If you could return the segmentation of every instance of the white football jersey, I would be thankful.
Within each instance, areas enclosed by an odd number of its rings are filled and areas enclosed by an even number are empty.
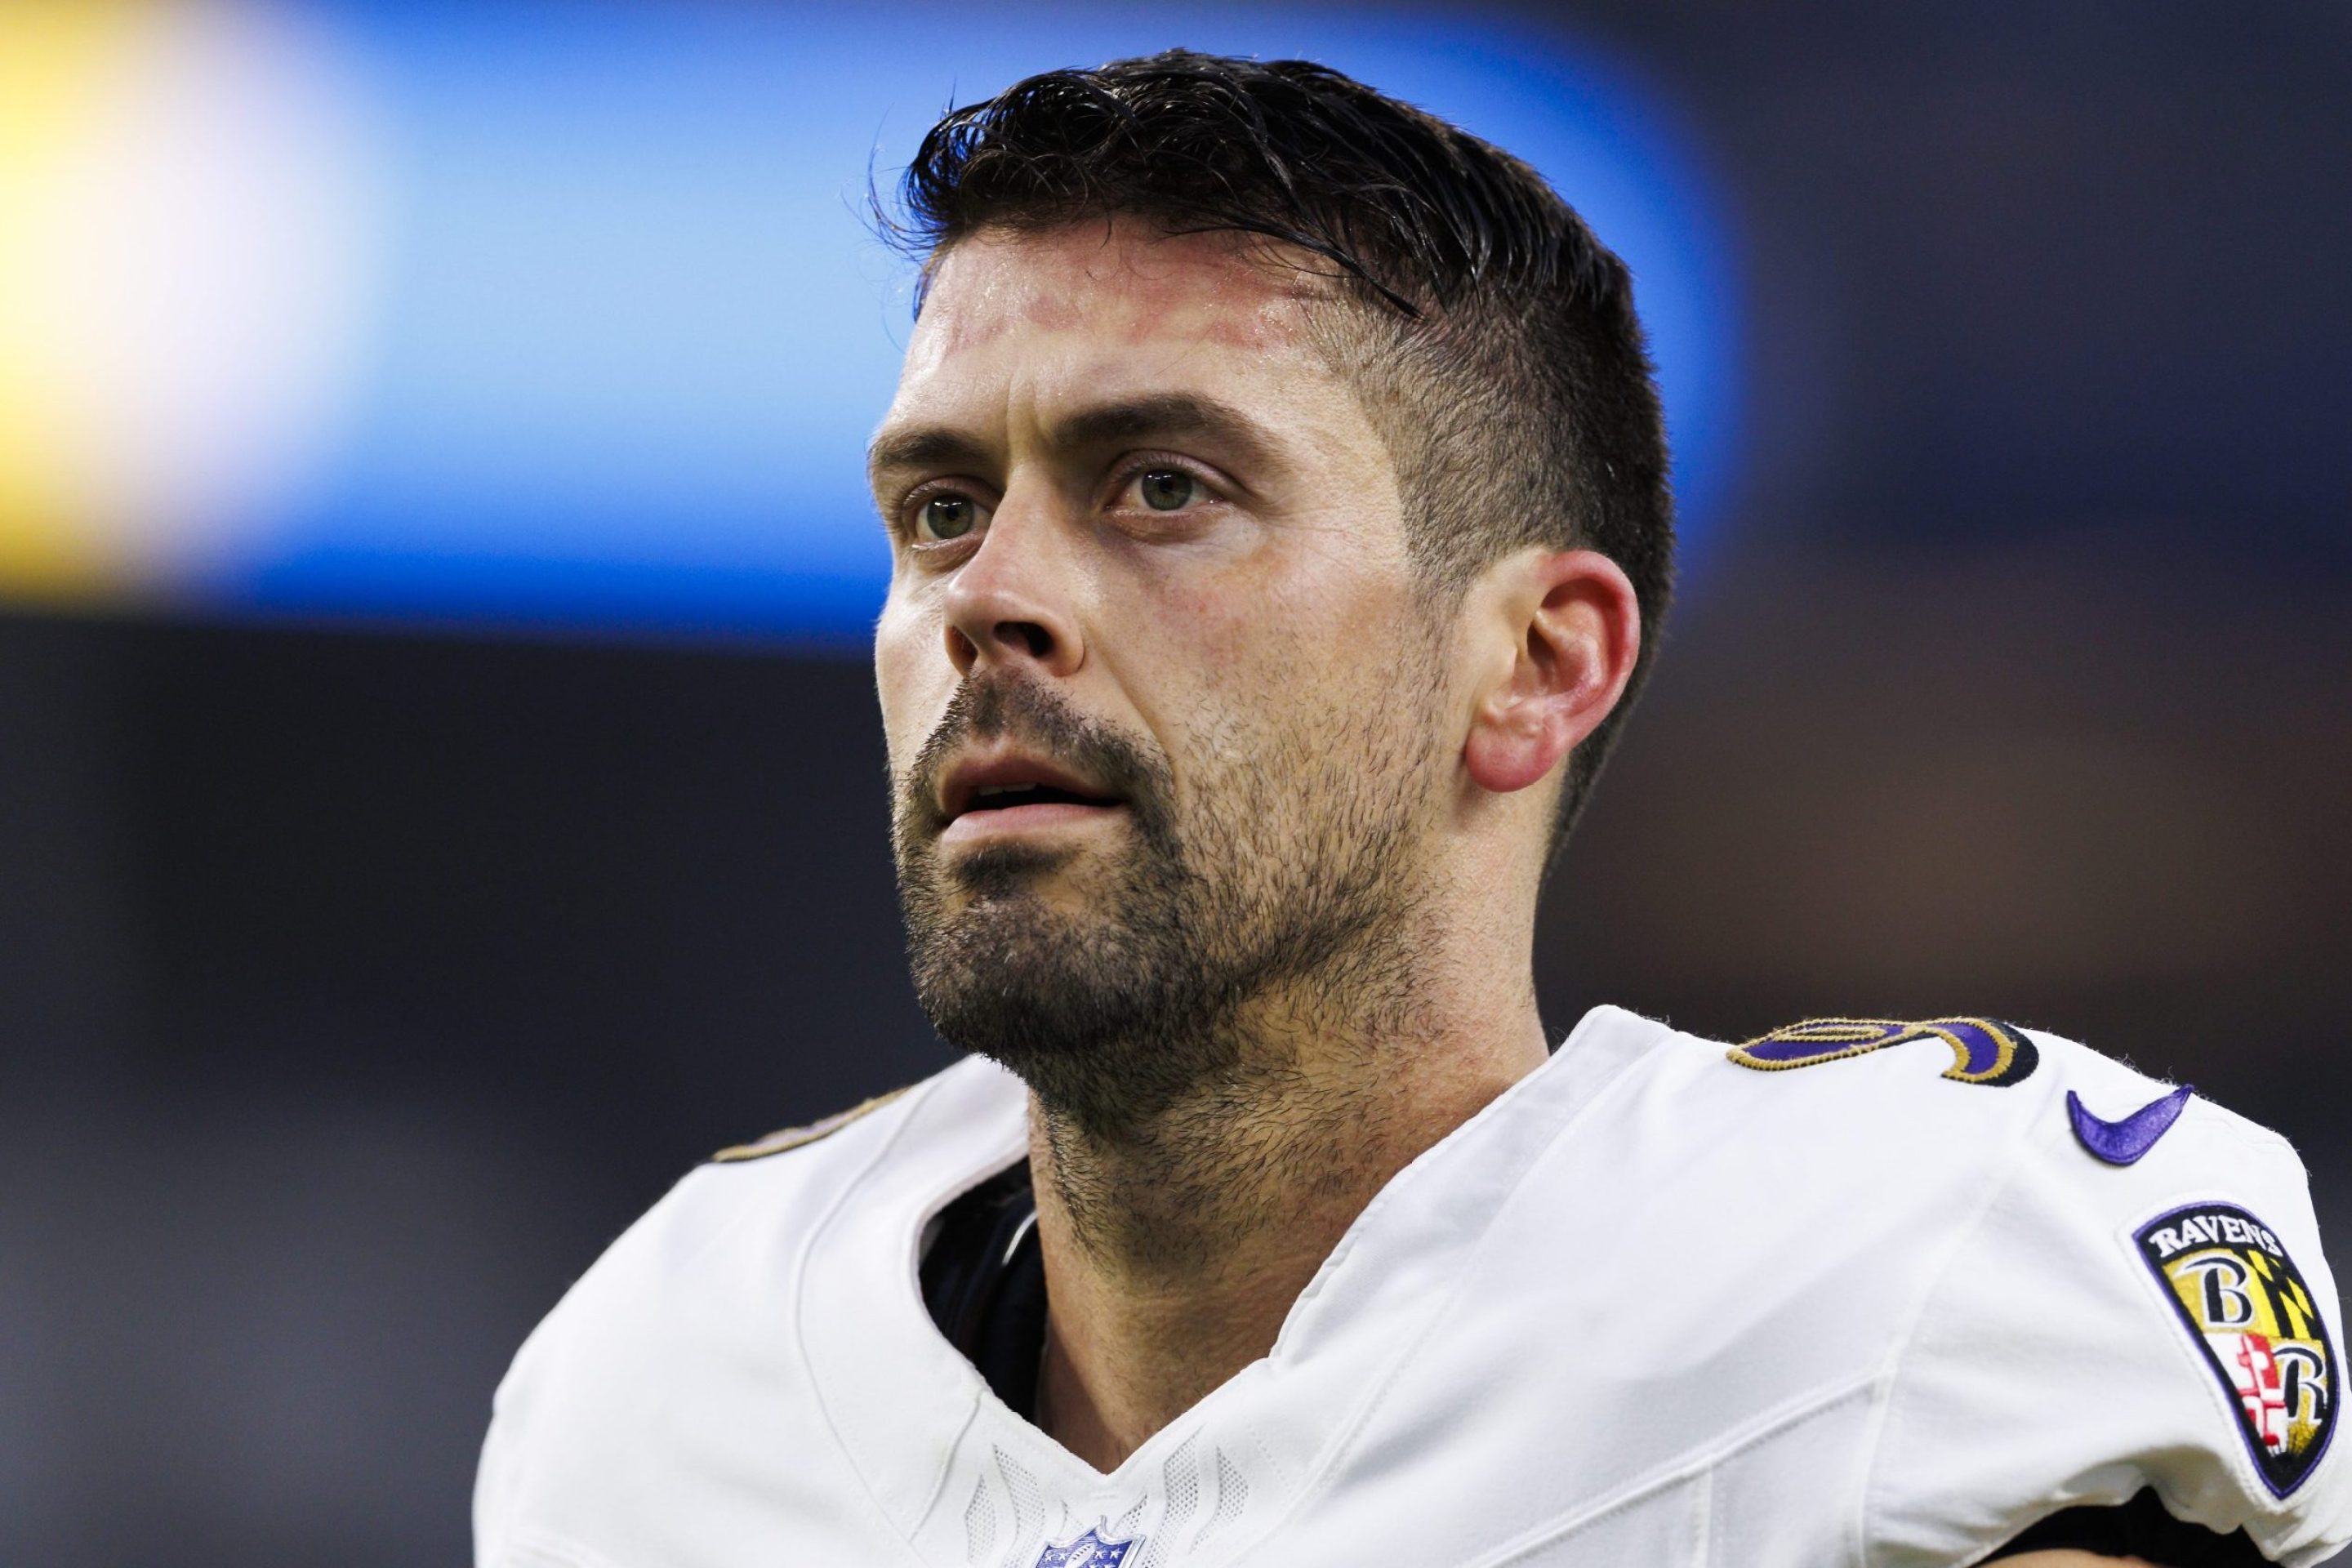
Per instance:
[[[1274,1348],[1103,1475],[1008,1409],[934,1326],[917,1287],[928,1225],[953,1199],[1025,1156],[1025,1090],[992,1063],[968,1059],[875,1110],[693,1172],[583,1278],[525,1345],[499,1393],[475,1500],[480,1568],[1354,1568],[1912,1567],[1972,1563],[2055,1510],[2155,1494],[2176,1519],[2250,1537],[2271,1560],[2309,1564],[2352,1537],[2352,1458],[2332,1453],[2342,1324],[2296,1155],[2278,1136],[2069,1042],[1984,1020],[1816,1022],[1733,1050],[1612,1007],[1590,1014],[1552,1058],[1398,1174],[1358,1219],[1291,1310]]]

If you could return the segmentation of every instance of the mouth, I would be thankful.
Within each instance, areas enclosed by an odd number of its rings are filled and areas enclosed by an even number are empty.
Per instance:
[[[941,793],[944,841],[960,841],[1070,827],[1108,819],[1124,809],[1124,801],[1108,790],[1043,759],[1005,756],[965,763],[950,772]]]

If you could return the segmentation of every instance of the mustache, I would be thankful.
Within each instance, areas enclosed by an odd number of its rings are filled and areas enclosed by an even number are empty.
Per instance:
[[[1086,717],[1052,689],[1028,679],[999,675],[967,680],[961,684],[900,782],[898,816],[902,841],[925,829],[936,834],[947,823],[940,805],[941,779],[961,750],[973,742],[1012,738],[1056,763],[1070,768],[1122,800],[1147,833],[1166,823],[1171,778],[1167,763],[1158,752],[1104,722]]]

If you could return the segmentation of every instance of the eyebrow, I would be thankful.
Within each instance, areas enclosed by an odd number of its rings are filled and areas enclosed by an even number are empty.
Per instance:
[[[878,483],[884,474],[901,468],[984,468],[991,460],[986,447],[979,441],[953,428],[942,426],[920,426],[882,434],[867,450],[868,475]]]
[[[1274,444],[1271,433],[1257,420],[1228,404],[1205,395],[1185,393],[1144,395],[1085,409],[1070,416],[1050,432],[1051,445],[1061,447],[1084,447],[1160,439],[1205,437],[1238,451],[1245,459],[1263,460]]]
[[[1081,409],[1047,429],[1047,446],[1062,451],[1147,441],[1205,437],[1235,452],[1246,464],[1260,464],[1271,458],[1277,442],[1263,423],[1222,400],[1192,393],[1161,393],[1125,398]],[[950,426],[924,426],[883,433],[868,450],[868,469],[875,480],[898,469],[954,468],[986,468],[995,458],[982,441]]]

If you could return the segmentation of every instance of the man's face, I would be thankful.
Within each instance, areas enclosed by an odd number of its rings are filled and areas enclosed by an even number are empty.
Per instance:
[[[919,994],[947,1039],[1008,1062],[1046,1098],[1107,1118],[1172,1097],[1235,1065],[1229,1026],[1255,1000],[1335,976],[1332,1005],[1381,992],[1373,950],[1396,939],[1409,915],[1421,849],[1453,785],[1461,736],[1448,733],[1441,626],[1417,592],[1391,458],[1312,330],[1325,284],[1216,235],[1168,237],[1140,224],[1096,222],[1037,234],[984,233],[957,245],[941,261],[872,456],[875,493],[894,543],[894,582],[877,631],[877,668],[897,803],[896,847]]]

